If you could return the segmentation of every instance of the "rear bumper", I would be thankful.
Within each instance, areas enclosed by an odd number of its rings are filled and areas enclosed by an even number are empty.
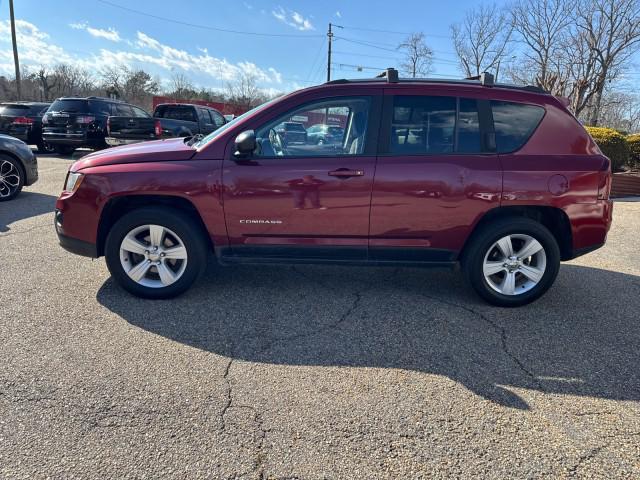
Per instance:
[[[87,138],[86,134],[73,134],[55,133],[43,132],[42,136],[44,141],[50,144],[55,145],[65,145],[74,146],[85,145],[90,143]]]
[[[106,137],[105,140],[106,144],[110,146],[116,146],[133,144],[138,143],[145,141],[154,140],[149,138],[142,140],[144,139],[125,139],[110,137]]]

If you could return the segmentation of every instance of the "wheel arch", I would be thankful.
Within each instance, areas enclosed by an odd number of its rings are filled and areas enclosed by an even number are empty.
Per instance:
[[[471,233],[466,240],[460,254],[460,258],[463,259],[468,246],[470,245],[476,232],[498,219],[509,217],[529,218],[540,223],[550,230],[556,241],[560,250],[561,260],[567,260],[572,258],[573,254],[573,242],[571,225],[568,215],[561,209],[556,207],[544,206],[540,206],[518,205],[519,206],[503,206],[494,208],[486,212],[475,225]]]
[[[96,244],[97,256],[104,255],[105,244],[108,233],[116,221],[124,215],[134,210],[146,207],[157,207],[173,209],[187,215],[200,226],[200,231],[204,238],[208,247],[213,251],[213,243],[209,232],[196,206],[188,199],[180,196],[172,195],[162,195],[141,194],[137,195],[122,195],[111,198],[105,205],[102,210],[99,221]]]

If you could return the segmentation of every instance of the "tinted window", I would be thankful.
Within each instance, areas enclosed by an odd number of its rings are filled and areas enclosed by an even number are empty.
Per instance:
[[[370,99],[366,97],[347,98],[343,97],[308,104],[279,117],[255,130],[258,146],[256,155],[266,157],[310,157],[327,156],[358,155],[364,152],[368,119]],[[318,142],[317,136],[313,137],[309,136],[305,126],[322,125],[329,122],[335,125],[345,126],[340,135],[329,138],[322,142]]]
[[[62,100],[56,100],[49,108],[48,112],[57,112],[80,113],[90,113],[88,101],[87,100],[71,99],[66,99]]]
[[[212,120],[216,127],[219,127],[225,124],[226,121],[222,115],[215,111],[209,109],[209,113],[212,119]]]
[[[105,116],[114,115],[120,115],[118,112],[118,108],[119,104],[112,104],[109,102],[93,100],[88,101],[92,113],[99,115]],[[131,116],[126,114],[122,116]]]
[[[149,116],[149,114],[145,111],[137,107],[133,106],[130,107],[133,109],[134,116],[140,118],[148,118]]]
[[[128,105],[124,104],[114,104],[113,106],[115,110],[115,115],[120,116],[128,117],[132,117],[133,116],[133,112],[132,108]]]
[[[197,108],[197,111],[200,123],[205,124],[210,124],[211,122],[210,116],[208,114],[207,110],[206,110],[202,108]]]
[[[491,101],[495,128],[497,149],[499,153],[503,153],[512,152],[522,147],[530,137],[540,122],[545,112],[542,107],[517,103],[500,101]]]
[[[458,138],[456,152],[461,153],[480,153],[482,150],[477,100],[461,98],[459,103],[458,126]]]
[[[166,106],[161,117],[165,118],[186,121],[197,122],[195,111],[194,107],[182,106]]]
[[[23,116],[29,114],[29,107],[25,105],[17,105],[8,104],[4,105],[0,105],[0,115]]]
[[[390,148],[391,153],[403,155],[408,154],[427,154],[452,153],[454,148],[455,119],[456,111],[456,99],[452,97],[408,96],[395,96],[394,101]]]

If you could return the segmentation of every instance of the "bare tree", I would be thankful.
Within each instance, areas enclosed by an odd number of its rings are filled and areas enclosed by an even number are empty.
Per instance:
[[[432,66],[433,52],[426,44],[424,40],[425,36],[422,32],[412,34],[396,48],[404,52],[404,60],[400,66],[405,73],[414,78],[428,74],[431,70]]]
[[[636,133],[640,132],[640,95],[614,91],[610,92],[605,92],[601,101],[601,105],[599,121],[602,125],[622,131],[630,133]]]
[[[246,108],[250,108],[256,106],[264,101],[264,95],[258,87],[257,84],[257,77],[254,75],[249,73],[243,72],[238,77],[234,83],[227,83],[226,87],[228,100],[232,103]]]
[[[575,80],[583,87],[575,93],[576,112],[579,113],[587,107],[590,111],[589,124],[598,126],[603,96],[608,83],[615,79],[628,65],[631,57],[636,51],[635,47],[640,45],[640,0],[582,0],[578,5],[576,21],[579,38],[584,44],[583,48],[587,54],[582,61],[591,67],[589,74]]]
[[[58,78],[49,71],[46,67],[42,66],[39,70],[30,76],[29,79],[37,83],[42,94],[41,100],[47,100],[51,99],[52,92],[57,84]]]
[[[511,18],[516,40],[525,46],[521,60],[519,65],[510,71],[517,81],[536,84],[549,91],[562,94],[565,87],[558,66],[567,64],[567,53],[566,49],[571,35],[571,28],[574,23],[574,2],[569,0],[532,0],[526,1],[520,0],[511,7]]]
[[[462,70],[467,77],[475,76],[485,71],[494,71],[497,80],[501,63],[509,53],[508,48],[513,28],[508,12],[494,4],[489,5],[481,5],[477,8],[467,12],[462,22],[451,26],[451,31],[454,43],[454,47],[458,56]]]
[[[171,86],[171,91],[169,92],[169,96],[180,99],[191,99],[196,97],[197,93],[194,86],[189,79],[185,75],[181,73],[177,73],[172,76],[170,84]]]

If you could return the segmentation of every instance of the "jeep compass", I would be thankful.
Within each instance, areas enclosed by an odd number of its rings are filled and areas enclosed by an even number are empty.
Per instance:
[[[483,299],[498,306],[519,306],[539,298],[554,282],[561,263],[603,246],[611,223],[612,205],[609,199],[611,179],[610,161],[560,100],[536,87],[495,84],[490,74],[467,80],[403,80],[390,68],[381,77],[368,80],[339,80],[298,91],[255,108],[205,137],[152,141],[90,154],[72,165],[56,205],[55,226],[61,245],[69,251],[91,257],[105,256],[111,275],[125,290],[145,298],[168,298],[184,292],[200,275],[211,251],[221,264],[308,263],[429,266],[451,267],[460,264],[468,282]],[[330,142],[292,142],[283,137],[281,126],[299,122],[305,129],[315,125],[335,125],[341,137]]]

